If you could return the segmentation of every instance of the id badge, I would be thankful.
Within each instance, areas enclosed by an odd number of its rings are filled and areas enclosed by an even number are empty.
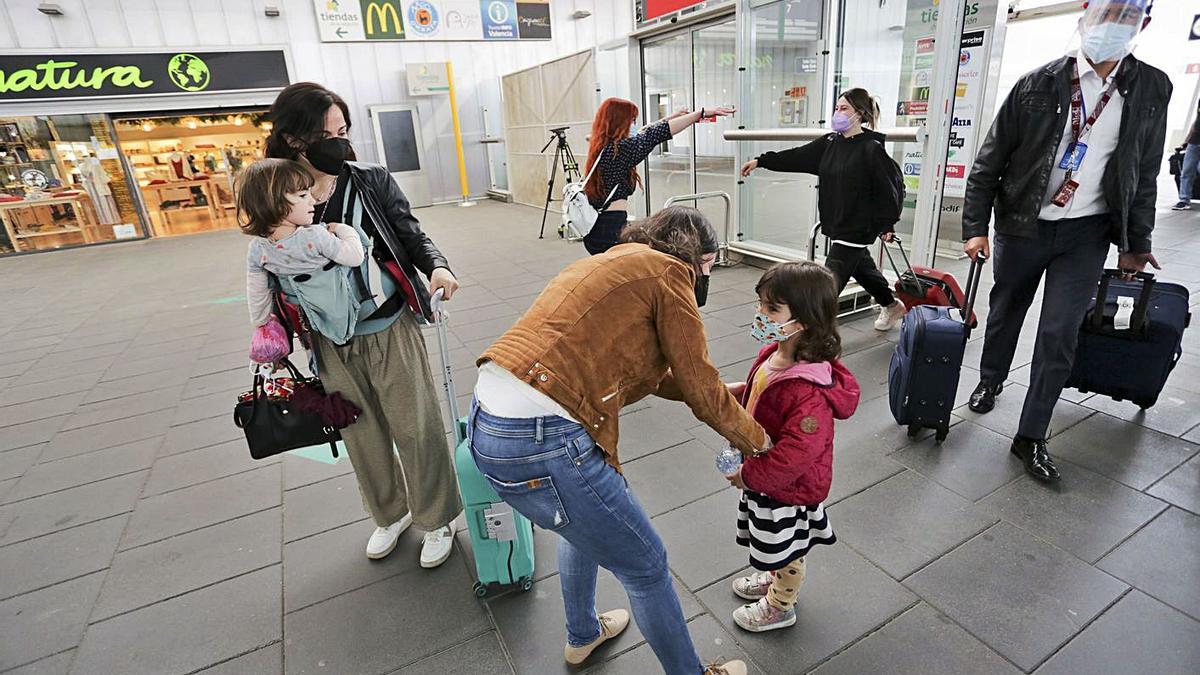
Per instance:
[[[1063,184],[1055,195],[1052,200],[1052,204],[1059,207],[1066,207],[1074,195],[1079,186],[1078,182],[1072,179],[1068,179]]]
[[[1077,142],[1068,146],[1058,166],[1059,169],[1077,171],[1080,169],[1083,160],[1088,148],[1087,144],[1081,142]]]

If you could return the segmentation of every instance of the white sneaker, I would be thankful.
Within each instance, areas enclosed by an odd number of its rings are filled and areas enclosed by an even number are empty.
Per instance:
[[[889,331],[897,327],[906,312],[905,306],[899,300],[895,300],[891,305],[881,308],[879,316],[874,323],[874,328],[878,331]]]
[[[394,550],[402,533],[412,524],[411,514],[407,514],[400,520],[387,527],[377,527],[367,543],[366,554],[369,559],[376,560],[384,558]]]
[[[451,553],[453,548],[454,533],[451,526],[447,525],[425,534],[420,560],[421,568],[434,568],[439,566],[447,560]]]

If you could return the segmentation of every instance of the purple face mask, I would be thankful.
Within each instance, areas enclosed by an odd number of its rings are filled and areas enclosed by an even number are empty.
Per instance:
[[[852,127],[852,117],[849,115],[840,111],[836,111],[832,116],[831,127],[833,131],[840,133],[847,131]]]

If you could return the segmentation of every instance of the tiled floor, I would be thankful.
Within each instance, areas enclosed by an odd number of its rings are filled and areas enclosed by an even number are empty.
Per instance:
[[[564,632],[553,535],[538,531],[534,590],[476,601],[469,538],[460,531],[456,555],[439,570],[418,567],[419,532],[409,532],[390,559],[372,563],[361,551],[370,532],[347,461],[329,464],[298,456],[251,461],[229,416],[231,401],[247,384],[242,235],[225,232],[15,258],[1,261],[0,364],[0,671],[18,673],[549,673],[567,671],[560,658]],[[717,437],[679,404],[649,399],[627,409],[622,426],[627,475],[666,542],[692,634],[704,659],[748,658],[761,673],[1195,673],[1200,665],[1200,330],[1187,334],[1184,357],[1159,405],[1143,415],[1133,406],[1066,391],[1056,414],[1052,447],[1066,476],[1050,488],[1029,480],[1007,452],[1027,378],[1033,340],[1023,340],[1007,391],[995,413],[980,417],[960,408],[946,443],[908,439],[887,412],[886,373],[893,344],[863,317],[844,325],[847,363],[861,381],[865,397],[858,415],[838,427],[830,515],[840,543],[813,552],[794,629],[752,636],[732,626],[729,579],[747,566],[746,554],[732,543],[736,495],[711,467]],[[463,399],[474,381],[472,358],[529,306],[535,293],[582,249],[556,240],[536,240],[537,211],[492,202],[467,210],[441,206],[419,214],[466,284],[453,306],[450,356]],[[746,334],[759,270],[744,265],[716,271],[706,317],[712,357],[728,379],[743,378],[755,346]],[[1168,277],[1200,294],[1200,213],[1162,214],[1155,235]],[[655,673],[656,661],[635,627],[596,653],[591,673]],[[629,606],[618,584],[605,573],[598,590],[600,606]],[[981,331],[975,332],[958,404],[975,384]]]

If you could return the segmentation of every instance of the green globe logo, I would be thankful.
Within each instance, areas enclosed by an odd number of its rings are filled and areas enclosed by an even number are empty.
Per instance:
[[[168,64],[168,73],[172,81],[182,90],[192,92],[203,91],[210,83],[210,70],[203,60],[192,54],[182,53],[174,56]]]

